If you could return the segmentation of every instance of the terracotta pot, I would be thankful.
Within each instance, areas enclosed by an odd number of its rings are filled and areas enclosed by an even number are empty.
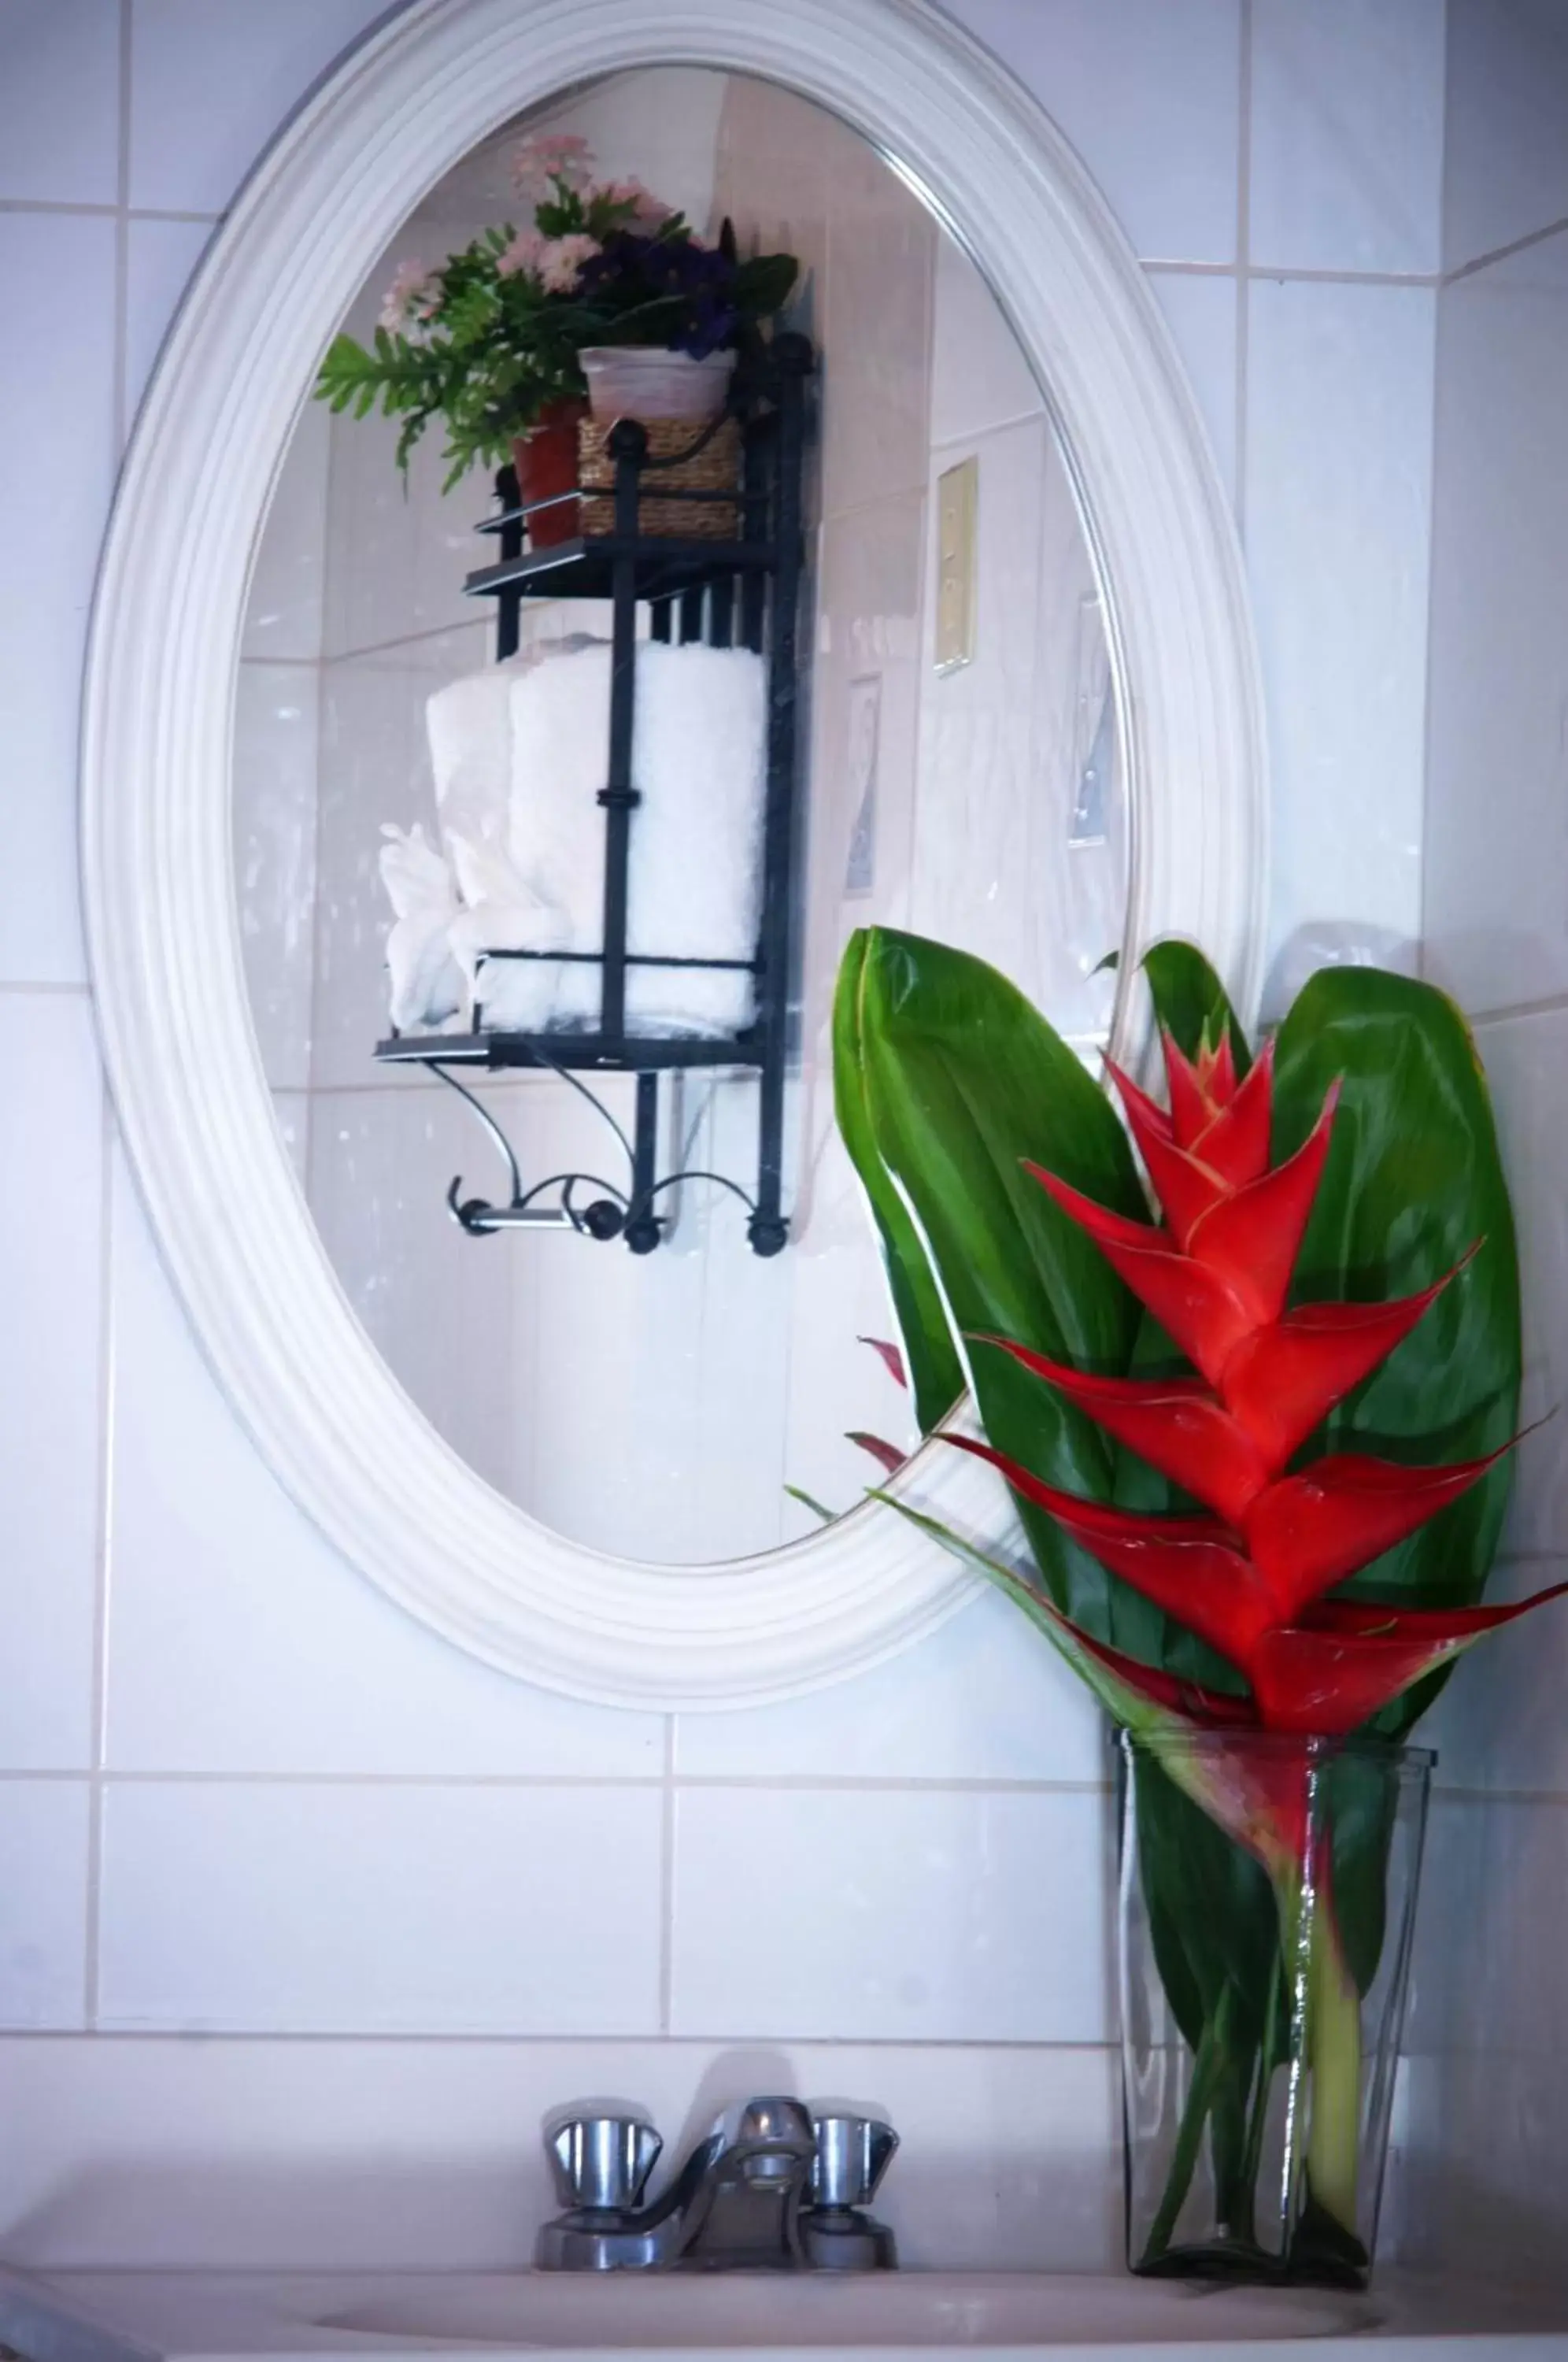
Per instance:
[[[513,441],[513,458],[523,506],[576,491],[578,482],[578,425],[588,414],[588,404],[579,397],[565,397],[547,406],[532,431]],[[580,531],[578,501],[562,498],[556,506],[539,511],[526,524],[531,547],[551,547],[574,537]]]

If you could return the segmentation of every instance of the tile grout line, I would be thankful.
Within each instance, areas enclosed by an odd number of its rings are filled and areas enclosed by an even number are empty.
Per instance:
[[[1541,998],[1467,1013],[1467,1022],[1473,1033],[1479,1033],[1485,1027],[1562,1013],[1568,1010],[1568,993],[1558,993]]]
[[[93,1778],[106,1789],[150,1787],[418,1791],[612,1793],[642,1794],[668,1789],[672,1798],[686,1791],[804,1794],[1007,1795],[1101,1798],[1112,1793],[1112,1781],[1033,1781],[1001,1777],[904,1778],[859,1775],[687,1773],[659,1772],[603,1774],[550,1772],[473,1773],[360,1772],[275,1772],[116,1769],[105,1764],[92,1772],[0,1768],[0,1788],[11,1783],[72,1783]]]
[[[1235,363],[1233,393],[1235,446],[1233,502],[1237,535],[1244,549],[1247,494],[1250,300],[1250,217],[1252,165],[1253,0],[1242,0],[1239,31],[1238,82],[1238,109]]]
[[[244,653],[239,661],[245,665],[306,669],[315,668],[325,672],[335,666],[366,662],[370,657],[461,635],[487,632],[487,617],[477,612],[447,623],[428,627],[383,641],[348,647],[319,657]]]
[[[216,226],[226,217],[221,214],[154,207],[136,207],[121,202],[103,203],[17,199],[0,197],[0,214],[14,215],[36,214],[80,217],[114,218],[123,214],[129,220]]]
[[[656,2032],[527,2031],[457,2028],[375,2030],[238,2026],[171,2021],[169,2025],[111,2025],[94,2033],[94,2050],[156,2044],[291,2047],[493,2048],[647,2049],[662,2040]],[[1095,2056],[1113,2060],[1121,2055],[1117,2037],[1043,2039],[1028,2036],[951,2036],[936,2034],[871,2034],[685,2032],[668,2038],[669,2047],[701,2051],[774,2048],[829,2051],[868,2049],[894,2052]],[[68,2027],[0,2026],[0,2051],[8,2044],[47,2045],[83,2044],[83,2033]]]
[[[1237,277],[1242,281],[1408,288],[1437,287],[1443,283],[1441,273],[1379,271],[1322,266],[1257,265],[1239,256],[1235,262],[1216,262],[1149,258],[1142,259],[1142,268],[1151,275],[1220,278]],[[1250,138],[1246,168],[1250,190]],[[1243,170],[1239,141],[1238,170]]]
[[[1526,234],[1440,275],[1439,284],[1445,287],[1483,271],[1491,266],[1562,234],[1568,229],[1568,215],[1537,230]]]

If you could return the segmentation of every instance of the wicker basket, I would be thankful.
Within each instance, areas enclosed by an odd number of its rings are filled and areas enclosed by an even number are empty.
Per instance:
[[[638,531],[646,535],[734,540],[738,531],[738,503],[733,501],[688,501],[657,498],[646,490],[639,502]],[[602,421],[585,418],[579,427],[580,533],[588,537],[608,535],[614,530],[614,462],[605,447],[609,430]],[[738,491],[741,447],[738,422],[727,417],[695,457],[678,466],[660,469],[644,483],[706,492]],[[687,420],[645,421],[650,459],[665,459],[688,447],[701,430]]]

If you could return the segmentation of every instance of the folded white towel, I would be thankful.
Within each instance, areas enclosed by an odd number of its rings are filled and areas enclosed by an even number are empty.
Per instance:
[[[543,950],[559,947],[567,922],[563,914],[546,902],[518,872],[503,843],[453,834],[448,841],[464,909],[450,923],[448,942],[486,1030],[540,1032],[553,1021],[563,970],[561,962],[485,958],[485,953],[504,950]]]
[[[400,1030],[440,1024],[464,1005],[465,980],[453,954],[448,933],[458,910],[447,861],[426,839],[419,823],[405,833],[390,824],[384,826],[379,869],[396,914],[386,944],[392,1023]]]

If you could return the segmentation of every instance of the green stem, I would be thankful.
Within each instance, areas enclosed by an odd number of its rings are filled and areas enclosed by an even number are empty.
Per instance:
[[[1351,2237],[1355,2238],[1361,2103],[1361,1999],[1343,1953],[1326,1874],[1322,1879],[1312,1916],[1308,1970],[1308,2051],[1311,2081],[1307,2167],[1309,2189],[1315,2202],[1333,2216]]]
[[[1165,2254],[1192,2180],[1210,2106],[1224,2070],[1233,1989],[1227,1982],[1211,2014],[1206,2020],[1195,2058],[1190,2087],[1178,2128],[1165,2189],[1146,2241],[1142,2261],[1145,2266]]]
[[[1250,2241],[1255,2238],[1255,2190],[1261,2164],[1279,2033],[1279,2024],[1284,1991],[1283,1963],[1277,1955],[1270,1972],[1266,2007],[1238,2186],[1244,2194],[1245,2221],[1238,2220],[1238,2234]]]

